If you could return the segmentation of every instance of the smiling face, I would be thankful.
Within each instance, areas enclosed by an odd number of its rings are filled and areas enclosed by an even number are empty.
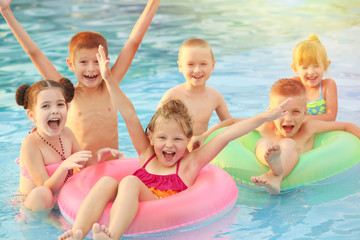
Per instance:
[[[190,86],[200,86],[204,85],[211,75],[211,73],[214,69],[215,61],[213,58],[210,47],[194,46],[190,46],[188,47],[186,46],[181,48],[178,62],[179,70],[184,76]]]
[[[148,135],[149,135],[150,142],[154,149],[156,155],[159,161],[165,166],[171,167],[185,154],[187,150],[187,146],[191,138],[187,138],[185,133],[180,124],[176,120],[172,119],[164,119],[163,117],[159,117],[156,121],[155,127],[153,132],[149,131]]]
[[[96,56],[97,48],[81,48],[76,51],[73,60],[67,58],[67,62],[71,71],[75,72],[75,74],[80,85],[83,85],[90,88],[97,87],[101,83],[102,79],[98,62]]]
[[[36,103],[32,109],[28,109],[27,113],[30,119],[36,124],[37,130],[40,135],[54,136],[58,136],[64,127],[67,117],[67,105],[63,93],[60,88],[52,87],[43,90],[39,92],[37,96]]]
[[[307,113],[306,100],[306,95],[301,95],[299,96],[291,96],[293,100],[289,107],[287,109],[288,114],[274,121],[275,126],[279,134],[285,137],[293,137],[299,130],[305,118]],[[288,98],[288,96],[283,96],[275,94],[271,94],[270,97],[270,108],[278,107],[277,106]]]
[[[314,87],[318,86],[323,78],[325,70],[325,68],[321,61],[321,59],[318,59],[317,61],[309,63],[297,64],[294,67],[294,72],[299,75],[300,78],[305,87]]]

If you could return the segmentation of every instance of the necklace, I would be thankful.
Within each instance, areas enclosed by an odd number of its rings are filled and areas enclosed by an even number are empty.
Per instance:
[[[36,132],[40,138],[41,139],[48,145],[52,148],[61,156],[61,160],[64,161],[66,159],[65,154],[64,148],[62,142],[62,140],[59,134],[59,140],[61,148],[61,151],[63,152],[61,152],[55,147],[41,136],[38,132],[37,130]]]
[[[61,159],[62,161],[66,160],[65,153],[61,137],[59,136],[59,140],[61,148],[61,152],[54,146],[42,137],[38,132],[36,128],[31,132],[35,131],[37,131],[36,132],[40,138],[41,139],[54,150],[61,156]],[[64,181],[65,183],[68,179],[68,178],[72,176],[73,174],[73,169],[69,169],[66,177]]]

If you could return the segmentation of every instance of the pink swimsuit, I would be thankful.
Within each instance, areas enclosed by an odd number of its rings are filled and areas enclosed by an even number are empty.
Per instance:
[[[60,162],[56,162],[58,163],[53,163],[45,166],[46,169],[49,176],[52,176],[53,174],[59,166],[62,163]],[[20,167],[20,174],[24,176],[26,178],[32,180],[32,179],[28,171],[25,167]]]
[[[155,157],[155,153],[153,156],[149,158],[145,164],[139,169],[133,173],[133,175],[138,177],[152,192],[160,198],[165,196],[161,196],[156,192],[152,191],[155,189],[155,191],[158,190],[162,192],[169,192],[165,195],[172,195],[175,193],[177,193],[187,189],[188,188],[179,176],[178,174],[179,166],[180,162],[182,158],[177,162],[176,174],[162,175],[158,175],[149,173],[145,168],[150,161]]]

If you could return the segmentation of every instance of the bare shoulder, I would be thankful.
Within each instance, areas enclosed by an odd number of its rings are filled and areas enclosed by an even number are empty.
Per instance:
[[[323,79],[322,81],[323,87],[327,88],[332,87],[336,87],[336,84],[335,80],[334,80],[330,78],[326,78],[328,79]]]
[[[214,88],[206,86],[206,90],[208,94],[209,95],[213,97],[217,97],[217,98],[221,97],[222,98],[223,96],[220,91]]]

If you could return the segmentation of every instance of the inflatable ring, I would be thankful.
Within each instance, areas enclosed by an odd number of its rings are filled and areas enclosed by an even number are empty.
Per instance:
[[[284,189],[317,182],[323,180],[352,167],[360,161],[360,141],[356,136],[344,131],[332,131],[319,134],[315,137],[314,149],[301,155],[297,164],[291,173],[282,181],[281,188]],[[211,163],[222,168],[230,174],[237,182],[245,184],[254,185],[250,180],[250,176],[259,176],[269,171],[269,168],[258,161],[255,155],[255,144],[262,137],[257,131],[253,131],[248,134],[241,137],[231,142],[215,157]],[[224,129],[219,129],[209,136],[205,142],[209,141],[213,137]]]
[[[229,212],[236,203],[238,191],[235,181],[232,177],[219,167],[209,164],[202,169],[194,184],[186,190],[175,195],[160,199],[151,201],[146,201],[140,203],[138,212],[133,222],[124,235],[133,235],[154,233],[176,229],[189,228],[196,227],[208,223],[217,219]],[[124,177],[131,174],[140,167],[140,163],[138,159],[124,159],[109,161],[88,167],[71,177],[61,190],[59,194],[58,203],[60,211],[64,218],[73,223],[80,205],[87,194],[94,184],[103,176],[111,176],[119,181]],[[109,225],[109,214],[112,203],[108,203],[101,217],[98,222],[107,226]]]

